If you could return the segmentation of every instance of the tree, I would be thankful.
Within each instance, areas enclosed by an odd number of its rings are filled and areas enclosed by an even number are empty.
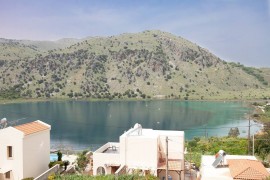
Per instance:
[[[68,160],[64,161],[63,163],[65,167],[65,171],[66,170],[68,165],[70,164]]]
[[[62,155],[61,151],[59,151],[57,152],[58,160],[58,161],[62,161]]]
[[[78,154],[77,161],[78,167],[81,171],[84,170],[87,165],[88,161],[87,157],[86,156],[87,150],[84,151]]]
[[[238,137],[240,134],[238,127],[234,127],[236,128],[230,128],[230,130],[228,134],[229,137]]]
[[[263,134],[259,134],[255,136],[256,141],[255,142],[255,153],[259,155],[264,161],[266,158],[270,153],[270,131],[269,129],[265,129]]]

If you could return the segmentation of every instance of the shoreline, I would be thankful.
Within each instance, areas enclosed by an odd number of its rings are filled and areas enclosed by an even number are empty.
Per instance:
[[[34,98],[30,99],[0,99],[0,105],[7,104],[23,103],[42,102],[47,102],[60,101],[58,102],[65,101],[79,101],[96,102],[109,101],[107,102],[121,101],[125,102],[126,101],[174,101],[193,102],[225,102],[223,103],[230,102],[239,102],[248,103],[251,108],[252,105],[254,109],[255,108],[254,105],[250,104],[253,102],[262,102],[267,100],[259,99],[252,99],[254,100],[246,99],[241,99],[243,100],[237,99],[225,99],[227,100],[217,99],[215,100],[211,99],[207,100],[207,99],[202,100],[198,99],[191,99],[187,100],[181,99],[169,99],[171,98],[165,99],[160,99],[156,98],[152,99],[135,99],[131,98],[123,99],[112,99],[114,100],[106,99],[94,99],[80,98],[76,99],[64,98]]]
[[[264,133],[265,127],[267,127],[268,126],[270,122],[270,118],[268,117],[267,117],[264,119],[262,119],[261,115],[266,113],[265,112],[261,107],[262,106],[251,104],[250,105],[252,106],[253,110],[248,116],[248,119],[249,117],[251,121],[252,120],[257,123],[262,125],[262,126],[259,132],[258,132],[254,135],[259,135]],[[264,102],[267,102],[265,99]],[[256,102],[258,102],[257,100]]]

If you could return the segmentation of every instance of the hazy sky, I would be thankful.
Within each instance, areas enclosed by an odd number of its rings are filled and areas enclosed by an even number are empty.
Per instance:
[[[4,38],[19,39],[44,40],[55,40],[66,37],[81,38],[88,36],[102,36],[115,35],[127,32],[138,32],[155,29],[166,31],[185,38],[209,50],[224,60],[239,62],[248,66],[255,66],[260,67],[265,66],[270,67],[270,0],[170,0],[129,0],[113,0],[95,1],[87,0],[83,1],[75,0],[0,0],[0,37]]]

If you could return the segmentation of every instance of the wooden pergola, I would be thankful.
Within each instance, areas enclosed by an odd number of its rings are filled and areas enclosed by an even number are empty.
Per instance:
[[[182,164],[181,160],[177,160],[169,159],[168,162],[168,171],[172,171],[176,172],[179,176],[179,180],[181,180],[181,173],[184,171],[184,167],[181,166],[181,162]],[[159,174],[161,171],[166,170],[166,162],[161,162],[163,163],[159,163],[157,170],[157,174],[159,177]]]

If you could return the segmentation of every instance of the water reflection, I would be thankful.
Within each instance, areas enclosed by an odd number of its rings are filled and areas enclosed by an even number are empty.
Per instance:
[[[76,101],[67,101],[53,102],[38,102],[0,105],[0,117],[7,117],[8,120],[13,120],[25,117],[28,118],[19,122],[24,123],[39,119],[52,125],[51,136],[51,140],[52,144],[68,144],[73,147],[82,148],[88,147],[97,144],[102,144],[109,141],[118,141],[119,136],[126,130],[134,126],[135,123],[141,123],[144,128],[148,128],[168,130],[185,130],[185,135],[187,139],[197,136],[223,136],[228,134],[230,127],[239,127],[241,136],[246,136],[248,121],[244,119],[244,114],[249,112],[250,109],[243,103],[231,102],[198,102],[176,101],[100,101],[96,102]],[[256,131],[260,128],[257,126],[252,126],[252,131]]]

